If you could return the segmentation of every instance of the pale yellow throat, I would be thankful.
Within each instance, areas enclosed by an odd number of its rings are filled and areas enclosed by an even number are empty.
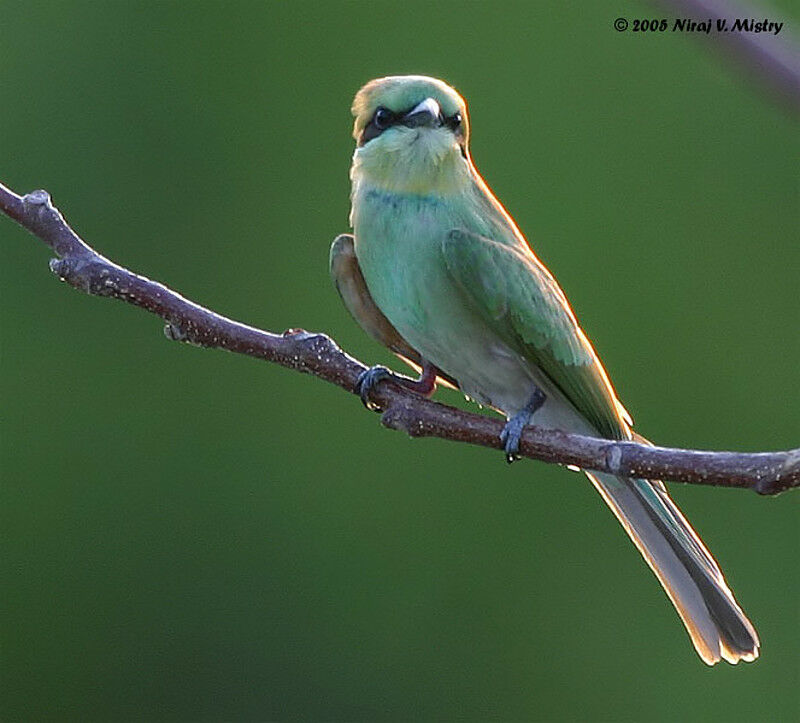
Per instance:
[[[350,176],[355,186],[364,183],[375,188],[391,192],[426,195],[433,194],[449,194],[463,191],[470,184],[470,163],[464,158],[451,132],[446,129],[412,128],[398,127],[365,145],[355,150]]]

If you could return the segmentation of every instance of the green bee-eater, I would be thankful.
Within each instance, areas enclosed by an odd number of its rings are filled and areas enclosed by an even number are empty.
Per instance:
[[[537,425],[592,436],[619,440],[634,439],[631,421],[614,392],[605,371],[557,283],[529,247],[514,222],[478,173],[470,158],[468,117],[464,99],[443,81],[423,76],[394,76],[371,81],[358,92],[353,103],[355,149],[351,171],[353,236],[339,236],[331,250],[331,273],[348,310],[369,334],[421,370],[420,380],[412,381],[376,366],[361,376],[359,387],[365,403],[374,384],[387,376],[429,396],[438,380],[460,388],[468,397],[503,412],[508,419],[502,437],[508,459],[515,459],[522,430],[532,417]],[[676,608],[701,658],[707,663],[753,661],[758,655],[760,639],[736,602],[713,558],[659,482],[586,472],[658,578]]]

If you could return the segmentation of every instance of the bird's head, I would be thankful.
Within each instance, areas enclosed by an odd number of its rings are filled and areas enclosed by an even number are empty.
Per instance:
[[[351,174],[354,182],[367,181],[372,185],[398,192],[422,194],[454,192],[461,189],[469,178],[468,123],[466,104],[459,94],[444,82],[431,77],[410,75],[385,77],[369,81],[356,95],[351,109],[355,119],[353,134],[357,144]]]

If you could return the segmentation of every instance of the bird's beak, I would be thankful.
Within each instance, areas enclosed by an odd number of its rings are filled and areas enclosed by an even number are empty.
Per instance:
[[[433,98],[427,98],[416,106],[410,112],[403,116],[402,123],[407,126],[412,128],[423,127],[439,127],[442,123],[441,109],[439,105]]]

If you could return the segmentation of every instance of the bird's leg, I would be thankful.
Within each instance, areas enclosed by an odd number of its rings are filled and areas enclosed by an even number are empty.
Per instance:
[[[530,421],[533,415],[545,402],[546,396],[537,386],[524,408],[508,420],[500,435],[500,439],[504,446],[506,461],[510,464],[519,459],[519,447],[522,433],[525,427]]]
[[[389,380],[425,397],[430,397],[436,389],[436,379],[439,372],[438,368],[423,359],[421,375],[416,380],[394,373],[384,366],[378,365],[371,367],[360,374],[356,382],[355,391],[360,397],[365,407],[374,410],[378,408],[370,399],[370,395],[377,384],[383,380]]]

